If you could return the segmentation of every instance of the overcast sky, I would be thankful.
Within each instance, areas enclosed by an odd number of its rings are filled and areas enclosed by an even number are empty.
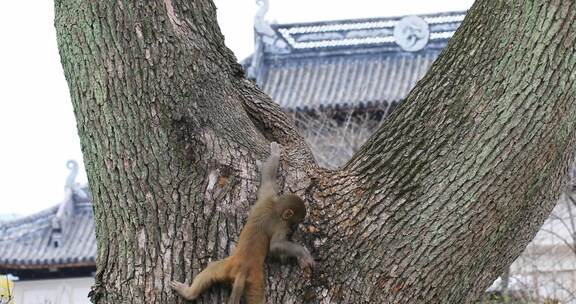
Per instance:
[[[64,195],[64,184],[68,171],[65,166],[68,159],[75,159],[82,163],[82,157],[66,81],[60,64],[53,21],[53,0],[30,0],[26,1],[3,1],[0,8],[0,214],[14,213],[24,215],[36,212],[59,203]],[[402,1],[366,0],[270,0],[270,10],[267,15],[268,20],[284,23],[374,17],[465,10],[472,4],[473,0],[406,0]],[[227,45],[235,52],[238,59],[242,60],[252,52],[253,44],[252,30],[253,18],[257,8],[254,0],[215,0],[218,11],[219,23],[225,36]],[[87,183],[83,169],[78,181]]]

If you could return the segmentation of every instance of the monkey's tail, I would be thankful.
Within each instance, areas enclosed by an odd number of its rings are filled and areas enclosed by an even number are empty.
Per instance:
[[[241,270],[237,275],[235,279],[233,284],[233,288],[229,299],[229,304],[240,304],[241,299],[245,288],[245,284],[247,275],[247,271],[245,270]]]

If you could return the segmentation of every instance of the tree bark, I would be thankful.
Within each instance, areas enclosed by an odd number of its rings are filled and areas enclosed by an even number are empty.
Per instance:
[[[229,255],[255,196],[259,178],[258,166],[268,153],[268,141],[276,140],[284,147],[281,174],[282,189],[304,196],[309,205],[308,219],[294,238],[310,247],[320,266],[306,279],[294,265],[267,264],[267,299],[271,303],[471,303],[517,257],[549,214],[561,189],[576,142],[576,17],[576,4],[570,1],[477,1],[440,58],[404,102],[344,168],[332,172],[317,167],[306,144],[289,119],[270,99],[245,78],[232,53],[226,48],[216,21],[215,7],[210,0],[100,1],[55,0],[57,34],[62,64],[69,85],[90,184],[93,193],[98,245],[96,284],[91,294],[94,303],[183,303],[166,285],[171,280],[191,280],[208,262]],[[216,287],[202,296],[201,303],[221,303],[227,298],[230,289]]]

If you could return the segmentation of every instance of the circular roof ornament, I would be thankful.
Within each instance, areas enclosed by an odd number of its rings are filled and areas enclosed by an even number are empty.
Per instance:
[[[423,18],[416,16],[406,16],[399,20],[394,29],[394,37],[395,41],[403,50],[413,52],[419,51],[425,47],[429,40],[430,34],[429,24]]]

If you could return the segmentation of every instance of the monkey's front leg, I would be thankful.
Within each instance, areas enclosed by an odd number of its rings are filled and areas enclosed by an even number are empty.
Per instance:
[[[307,248],[303,246],[297,245],[303,248],[301,250],[303,253],[297,258],[298,262],[301,269],[310,269],[315,268],[316,264],[314,259]]]
[[[270,147],[270,155],[267,160],[263,163],[262,167],[262,171],[261,182],[258,194],[258,200],[267,200],[276,197],[277,193],[277,181],[276,177],[279,164],[281,150],[279,144],[275,142],[271,142]]]
[[[315,268],[315,261],[310,253],[307,248],[296,243],[285,240],[273,240],[270,246],[270,254],[279,258],[282,259],[282,257],[293,257],[297,259],[301,269],[311,268]]]

